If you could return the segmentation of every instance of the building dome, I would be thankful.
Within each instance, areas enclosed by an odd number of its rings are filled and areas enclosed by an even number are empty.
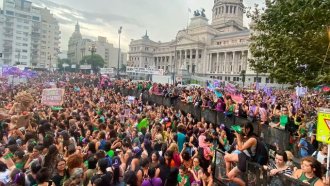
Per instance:
[[[82,36],[80,32],[80,26],[78,22],[77,23],[75,26],[75,30],[72,35],[70,39],[71,41],[71,39],[74,40],[78,40],[82,39]]]
[[[242,27],[243,29],[243,19],[244,9],[243,0],[214,0],[213,12],[212,17],[212,26],[217,29],[221,29],[221,28],[226,26],[228,23],[237,25],[237,27]]]

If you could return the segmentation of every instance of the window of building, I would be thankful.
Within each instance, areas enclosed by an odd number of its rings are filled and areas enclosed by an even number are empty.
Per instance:
[[[232,13],[232,8],[234,7],[230,6],[230,13]]]
[[[27,50],[23,49],[22,51],[23,53],[27,53]]]
[[[226,7],[226,13],[228,13],[228,11],[229,7],[227,5]]]
[[[32,20],[39,21],[41,19],[39,18],[40,17],[34,16],[33,15]]]
[[[234,14],[236,14],[236,6],[234,6],[233,11]]]
[[[256,82],[261,83],[261,79],[262,81],[261,77],[258,77],[258,81],[257,82],[257,77],[254,77],[254,82]]]
[[[6,14],[9,15],[14,15],[14,12],[12,11],[6,10]]]
[[[28,44],[24,43],[23,42],[22,46],[28,46]]]

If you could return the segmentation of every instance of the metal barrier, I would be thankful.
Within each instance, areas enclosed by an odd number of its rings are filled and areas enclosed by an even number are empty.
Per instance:
[[[302,182],[296,179],[287,176],[282,174],[278,174],[274,176],[269,176],[267,171],[262,168],[259,164],[253,162],[247,161],[247,170],[244,174],[240,174],[241,178],[245,181],[246,185],[251,186],[307,186],[308,184]],[[223,179],[226,175],[226,169],[224,157],[225,153],[222,151],[216,148],[215,153],[215,158],[213,164],[215,168],[213,175],[214,180],[221,185],[235,185],[228,180],[229,179]]]
[[[160,95],[156,95],[154,94],[150,95],[148,91],[144,91],[144,92],[131,89],[127,89],[123,87],[119,87],[114,87],[115,90],[120,92],[125,96],[129,95],[132,96],[139,97],[142,92],[142,99],[144,103],[147,101],[151,104],[156,104],[160,105],[171,106],[184,112],[185,113],[190,113],[195,118],[200,121],[202,117],[208,122],[216,124],[223,124],[229,128],[233,125],[241,124],[249,121],[245,118],[239,117],[235,115],[229,116],[225,116],[225,114],[221,112],[217,112],[217,111],[206,108],[202,108],[191,103],[185,103],[181,102],[179,98],[174,100],[170,100],[173,99]],[[262,136],[265,142],[270,145],[274,145],[276,143],[280,149],[286,150],[290,148],[289,147],[290,135],[288,131],[283,130],[275,128],[272,128],[266,125],[261,125],[257,122],[253,122],[254,132],[260,136]]]

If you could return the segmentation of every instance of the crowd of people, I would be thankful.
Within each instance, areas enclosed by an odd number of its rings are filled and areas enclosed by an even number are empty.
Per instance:
[[[318,148],[313,155],[303,152],[308,146],[309,131],[313,132],[314,128],[309,129],[306,124],[315,114],[316,107],[329,107],[329,101],[319,95],[302,98],[300,107],[296,108],[290,99],[291,92],[284,90],[274,90],[275,103],[272,96],[265,96],[262,91],[240,91],[244,101],[237,102],[223,92],[223,97],[217,97],[214,92],[203,88],[186,90],[173,85],[164,85],[147,82],[134,82],[127,80],[112,80],[104,79],[99,76],[74,73],[40,73],[38,77],[30,79],[27,84],[12,86],[3,84],[1,88],[0,133],[0,184],[5,185],[41,185],[65,186],[88,185],[102,186],[111,185],[150,186],[175,185],[184,186],[195,185],[210,186],[214,184],[214,169],[213,165],[215,148],[226,152],[225,156],[227,177],[222,179],[227,179],[241,185],[246,185],[239,175],[246,170],[246,161],[252,159],[258,152],[259,137],[253,133],[253,125],[248,122],[241,126],[242,132],[233,132],[225,126],[217,123],[208,123],[202,118],[199,122],[191,114],[182,112],[177,108],[150,104],[140,96],[132,99],[115,91],[114,87],[139,90],[169,97],[174,102],[179,100],[200,107],[225,112],[227,117],[234,115],[248,118],[251,122],[259,120],[261,124],[287,129],[298,138],[301,160],[301,169],[295,169],[287,163],[290,155],[278,148],[274,161],[264,162],[264,168],[269,171],[270,176],[283,173],[316,186],[330,183],[323,178],[327,153],[327,145],[312,143]],[[63,88],[65,92],[62,104],[55,108],[41,104],[42,90],[51,87]],[[18,103],[17,95],[33,97],[32,105]],[[12,115],[21,116],[32,116],[21,121]],[[229,140],[228,135],[234,135],[234,140]]]

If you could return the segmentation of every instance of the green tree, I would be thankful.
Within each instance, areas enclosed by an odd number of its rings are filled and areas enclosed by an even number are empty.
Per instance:
[[[87,64],[91,65],[91,67],[94,72],[98,72],[100,70],[98,69],[103,67],[105,63],[103,59],[100,55],[96,54],[92,55],[84,56],[80,62],[80,64]]]
[[[327,26],[330,26],[330,0],[266,0],[266,8],[261,10],[257,5],[253,10],[248,11],[248,16],[253,20],[251,26],[254,31],[251,38],[250,50],[253,58],[249,60],[250,65],[256,72],[263,73],[269,73],[271,78],[275,79],[281,83],[289,83],[293,84],[300,81],[303,85],[312,86],[324,83],[329,83],[330,69],[330,57],[326,55],[329,42],[327,35]]]
[[[120,70],[122,72],[126,72],[126,65],[122,64]]]
[[[67,65],[71,66],[71,61],[70,60],[66,58],[67,59],[58,59],[58,61],[57,65],[58,69],[62,71],[63,69],[64,71],[63,64],[67,64]]]

